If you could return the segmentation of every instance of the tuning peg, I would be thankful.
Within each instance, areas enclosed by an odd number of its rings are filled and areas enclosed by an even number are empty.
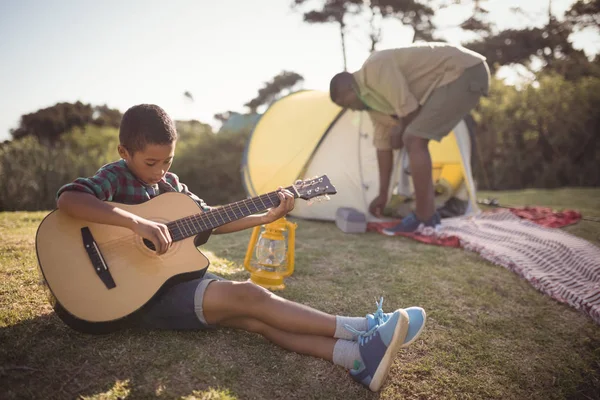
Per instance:
[[[330,196],[329,195],[325,195],[324,197],[326,201],[329,201],[330,200]]]
[[[308,207],[312,206],[313,202],[313,200],[309,200],[305,203],[307,203],[307,206],[310,206]]]

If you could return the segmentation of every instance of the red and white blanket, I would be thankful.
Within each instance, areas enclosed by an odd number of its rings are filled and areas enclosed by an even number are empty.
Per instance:
[[[424,232],[403,235],[425,243],[454,247],[459,247],[476,252],[491,262],[505,267],[526,279],[537,289],[558,301],[565,303],[589,315],[596,323],[600,324],[600,248],[587,241],[557,228],[578,222],[581,218],[580,214],[574,211],[556,213],[547,208],[524,208],[522,209],[502,209],[484,212],[472,217],[460,217],[444,219],[438,232]],[[387,226],[393,225],[397,222],[369,223],[368,230],[380,232]]]

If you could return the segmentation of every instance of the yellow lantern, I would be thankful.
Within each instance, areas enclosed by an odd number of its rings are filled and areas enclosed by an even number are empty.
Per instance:
[[[281,218],[267,225],[257,226],[253,229],[244,262],[244,266],[250,273],[250,277],[251,281],[261,286],[271,290],[281,290],[285,288],[284,279],[289,276],[294,272],[295,231],[297,224],[289,222],[285,218]]]

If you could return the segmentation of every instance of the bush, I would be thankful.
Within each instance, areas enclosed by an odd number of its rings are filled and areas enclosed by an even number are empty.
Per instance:
[[[206,201],[210,205],[224,204],[246,198],[241,179],[241,163],[245,146],[249,136],[249,131],[239,132],[222,132],[217,135],[203,135],[199,140],[185,142],[178,150],[171,170],[177,174],[190,190]]]
[[[80,129],[64,135],[61,141],[53,146],[42,145],[37,138],[30,136],[20,140],[14,140],[0,147],[0,174],[3,178],[0,182],[0,210],[25,210],[29,211],[55,209],[55,195],[60,187],[80,176],[89,176],[94,174],[99,167],[115,159],[116,149],[118,142],[118,134],[116,128],[103,128],[88,126],[85,131]]]
[[[78,177],[92,176],[102,165],[117,160],[118,130],[114,128],[101,128],[89,125],[83,129],[77,129],[61,136],[61,140],[52,145],[41,144],[39,140],[32,136],[8,142],[0,147],[0,211],[26,210],[27,211],[55,209],[55,195],[60,187]],[[197,121],[177,122],[179,135],[177,153],[171,170],[179,175],[181,180],[188,185],[189,189],[201,197],[209,204],[223,204],[244,198],[245,194],[241,182],[240,167],[248,132],[238,133],[225,132],[215,135],[210,127]]]
[[[600,79],[591,77],[583,78],[577,81],[567,81],[559,75],[544,75],[539,77],[538,83],[519,90],[494,79],[489,98],[483,98],[474,116],[477,123],[477,156],[479,163],[473,167],[480,189],[500,189],[549,188],[564,186],[600,186],[600,169],[597,161],[600,156],[600,112]]]

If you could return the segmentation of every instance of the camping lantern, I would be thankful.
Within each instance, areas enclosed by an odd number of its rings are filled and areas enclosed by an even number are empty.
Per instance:
[[[251,281],[261,286],[271,290],[281,290],[285,288],[284,279],[292,274],[294,270],[295,231],[297,224],[289,222],[285,218],[281,218],[271,223],[256,227],[253,229],[244,262],[244,266],[250,273],[250,277]]]

